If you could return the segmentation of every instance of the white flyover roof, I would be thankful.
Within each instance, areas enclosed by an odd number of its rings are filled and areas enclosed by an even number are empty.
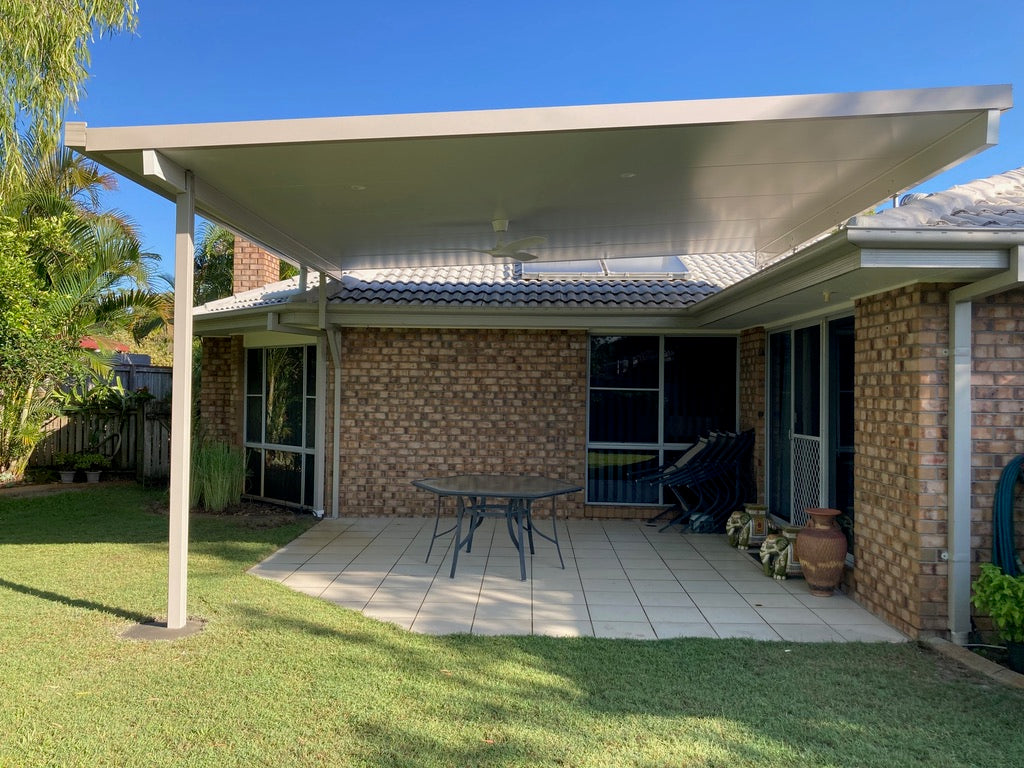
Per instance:
[[[101,164],[171,199],[182,189],[186,170],[195,174],[197,212],[300,264],[337,274],[340,270],[482,263],[508,260],[482,253],[498,242],[492,220],[508,220],[507,240],[542,236],[528,248],[541,262],[752,251],[767,256],[784,253],[887,198],[900,193],[997,142],[999,114],[1013,105],[1010,85],[446,113],[105,128],[68,122],[64,142]]]

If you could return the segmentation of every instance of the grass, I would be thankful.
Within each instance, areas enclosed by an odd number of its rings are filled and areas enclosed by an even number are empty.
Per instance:
[[[653,642],[584,639],[445,637],[417,636],[245,574],[245,569],[307,526],[300,520],[277,528],[253,528],[244,518],[195,516],[191,523],[190,612],[209,621],[204,633],[173,643],[144,643],[118,639],[129,624],[163,614],[166,601],[166,518],[149,510],[161,495],[126,485],[29,499],[0,499],[0,766],[645,766],[994,766],[1018,764],[1024,751],[1024,695],[972,676],[915,645],[757,643],[753,641],[676,640]]]

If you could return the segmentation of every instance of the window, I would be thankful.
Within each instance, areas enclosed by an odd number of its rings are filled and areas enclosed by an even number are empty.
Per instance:
[[[245,494],[305,506],[312,506],[316,426],[315,421],[316,383],[316,347],[311,346],[248,349],[246,355],[246,395],[245,440],[247,464]]]
[[[732,338],[637,336],[592,336],[590,340],[588,443],[588,503],[660,504],[660,488],[634,484],[629,475],[677,458],[695,439],[711,430],[734,430],[736,426],[736,341]]]

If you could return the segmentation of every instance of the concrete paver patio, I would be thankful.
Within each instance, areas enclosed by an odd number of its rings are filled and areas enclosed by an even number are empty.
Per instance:
[[[424,563],[434,523],[433,518],[343,518],[324,520],[250,570],[255,575],[280,582],[296,590],[421,633],[525,634],[650,639],[681,637],[741,637],[779,641],[907,641],[906,637],[843,595],[814,598],[801,578],[778,581],[765,577],[753,558],[728,546],[725,536],[659,532],[640,521],[568,520],[559,523],[565,570],[560,569],[554,545],[537,538],[535,555],[527,560],[528,581],[520,581],[518,556],[503,521],[488,520],[477,530],[472,553],[461,552],[455,579],[450,578],[452,536],[437,539],[429,563]],[[550,520],[538,519],[538,529],[546,530]],[[452,520],[441,518],[442,531]]]

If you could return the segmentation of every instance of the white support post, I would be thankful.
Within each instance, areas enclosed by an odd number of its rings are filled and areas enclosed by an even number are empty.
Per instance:
[[[972,411],[971,375],[972,371],[972,301],[957,301],[953,298],[950,303],[950,373],[948,498],[947,565],[949,627],[952,641],[963,646],[967,641],[971,626],[970,597],[971,537],[971,466],[972,446],[971,433]]]
[[[175,268],[173,358],[173,388],[171,422],[168,605],[167,629],[181,629],[187,624],[187,577],[192,391],[193,288],[195,184],[192,172],[185,172],[185,190],[176,196]]]

